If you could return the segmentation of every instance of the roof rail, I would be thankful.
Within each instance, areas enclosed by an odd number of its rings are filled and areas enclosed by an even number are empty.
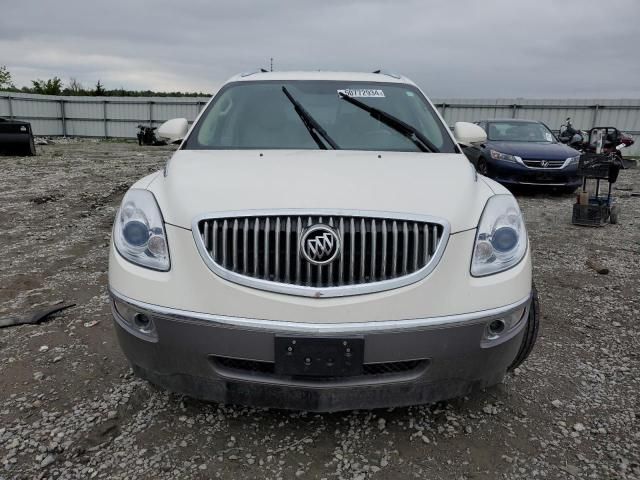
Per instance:
[[[383,70],[379,69],[374,71],[371,73],[377,74],[386,75],[396,79],[401,79],[401,76],[397,74]]]
[[[249,72],[242,73],[241,72],[240,77],[245,77],[253,75],[259,73],[265,73],[269,71],[263,68],[261,68],[258,70],[251,71]]]

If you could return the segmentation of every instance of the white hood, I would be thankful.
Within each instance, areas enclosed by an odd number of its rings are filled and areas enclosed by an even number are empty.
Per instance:
[[[192,222],[197,215],[216,212],[275,209],[340,209],[406,213],[437,216],[449,221],[452,233],[476,227],[486,201],[493,193],[485,183],[477,180],[472,166],[463,155],[390,152],[370,152],[338,150],[266,150],[261,152],[254,150],[241,151],[217,150],[178,150],[170,161],[166,176],[158,175],[148,188],[155,194],[166,223],[190,229]]]

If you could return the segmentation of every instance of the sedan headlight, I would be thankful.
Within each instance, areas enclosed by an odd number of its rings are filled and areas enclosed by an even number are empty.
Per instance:
[[[521,158],[517,156],[512,155],[499,152],[494,150],[490,150],[490,154],[493,159],[498,160],[510,162],[517,163],[521,161]]]
[[[484,276],[497,273],[508,269],[519,263],[525,255],[527,248],[527,235],[522,215],[516,200],[512,195],[502,195],[492,196],[486,204],[479,223],[472,257],[471,272],[472,276]]]
[[[580,158],[580,154],[576,156],[567,158],[566,161],[566,165],[564,166],[577,165],[578,163]]]
[[[131,262],[144,267],[167,272],[170,268],[170,262],[167,242],[163,219],[160,210],[153,194],[146,190],[130,189],[124,197],[120,208],[116,216],[114,228],[114,242],[117,250],[123,257]]]

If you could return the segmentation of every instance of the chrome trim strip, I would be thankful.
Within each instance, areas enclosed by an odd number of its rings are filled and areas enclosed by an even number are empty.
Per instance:
[[[451,230],[449,222],[443,218],[426,215],[409,214],[393,212],[359,210],[319,209],[310,210],[302,209],[274,209],[270,210],[256,210],[228,211],[205,213],[197,216],[193,219],[191,229],[198,251],[200,255],[210,270],[222,278],[231,282],[249,287],[267,291],[292,295],[320,298],[338,297],[374,293],[398,288],[412,284],[426,277],[434,270],[443,254],[447,244]],[[221,218],[233,218],[267,216],[310,216],[318,216],[362,217],[433,223],[441,225],[443,229],[441,239],[433,255],[422,269],[402,277],[363,284],[347,285],[332,287],[318,287],[298,285],[294,285],[245,276],[220,267],[213,260],[205,248],[202,236],[199,231],[199,222],[205,220],[215,220]],[[354,279],[353,265],[349,264],[349,282]]]
[[[539,183],[533,182],[517,182],[518,184],[523,185],[545,186],[565,186],[568,184],[566,183],[549,183],[537,182]]]
[[[282,332],[308,334],[338,334],[375,333],[427,328],[440,326],[483,322],[506,315],[518,309],[526,308],[531,299],[531,294],[511,304],[501,307],[462,314],[414,319],[402,320],[336,323],[326,324],[282,321],[233,317],[195,312],[150,304],[132,299],[120,293],[109,287],[109,292],[112,298],[129,304],[156,316],[164,317],[175,320],[188,321],[198,320],[212,323],[219,326],[249,329],[272,332]]]
[[[542,161],[542,158],[541,160],[533,159],[522,159],[521,157],[517,157],[521,159],[518,163],[519,163],[529,169],[536,170],[548,171],[549,170],[559,170],[563,169],[569,165],[570,159],[571,158],[568,158],[564,160],[562,165],[558,167],[535,167],[527,165],[526,165],[525,161]],[[550,161],[554,161],[556,160],[552,160]]]

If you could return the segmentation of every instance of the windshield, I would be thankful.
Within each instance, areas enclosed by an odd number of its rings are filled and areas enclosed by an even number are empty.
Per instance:
[[[457,151],[446,128],[421,93],[412,85],[392,83],[359,83],[331,81],[256,81],[232,83],[226,86],[218,93],[198,122],[183,148],[188,149],[317,149],[322,147],[308,128],[293,104],[284,92],[283,87],[340,149],[384,151],[422,151],[417,144],[404,133],[375,118],[368,112],[342,99],[340,91],[367,105],[392,115],[414,128],[442,152],[453,153]],[[327,143],[327,148],[332,148],[321,134],[321,141]]]
[[[505,121],[501,122],[489,122],[487,135],[489,140],[515,142],[556,142],[555,138],[551,131],[543,124],[535,122],[514,122]]]

